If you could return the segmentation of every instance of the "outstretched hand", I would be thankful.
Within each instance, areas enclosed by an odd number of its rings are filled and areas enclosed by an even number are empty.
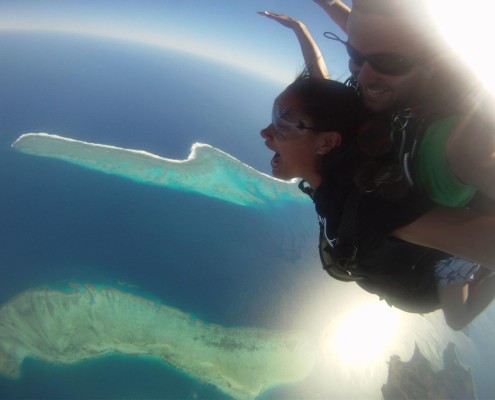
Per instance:
[[[312,76],[325,79],[329,79],[330,75],[321,54],[321,52],[304,23],[298,20],[283,14],[279,14],[268,11],[260,11],[256,13],[276,21],[282,25],[292,30],[295,34],[301,47],[307,70],[310,71]]]
[[[314,0],[312,1],[321,6],[331,6],[335,4],[337,2],[334,0]]]
[[[283,14],[279,14],[269,11],[258,11],[257,13],[260,15],[265,16],[280,23],[282,25],[291,29],[293,29],[302,25],[304,24],[300,21],[288,16]]]

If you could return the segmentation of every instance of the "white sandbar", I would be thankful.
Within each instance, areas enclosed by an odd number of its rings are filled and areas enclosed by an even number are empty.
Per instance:
[[[260,172],[243,163],[226,153],[209,145],[196,143],[192,147],[189,157],[184,160],[167,159],[147,152],[99,144],[85,142],[46,133],[29,133],[20,136],[12,145],[13,148],[27,154],[58,159],[90,169],[131,179],[139,182],[163,186],[173,189],[194,192],[240,205],[251,206],[262,206],[278,200],[309,202],[309,198],[299,190],[295,181],[288,182],[276,179]]]

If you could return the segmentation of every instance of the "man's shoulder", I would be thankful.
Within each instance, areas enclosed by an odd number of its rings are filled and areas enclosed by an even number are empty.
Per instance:
[[[451,135],[455,132],[462,126],[464,117],[460,115],[451,115],[439,119],[433,122],[426,128],[420,148],[416,166],[418,183],[420,190],[424,191],[432,201],[441,205],[459,207],[465,206],[471,199],[474,196],[475,190],[472,186],[467,185],[460,181],[452,170],[449,162],[447,158],[447,144]]]

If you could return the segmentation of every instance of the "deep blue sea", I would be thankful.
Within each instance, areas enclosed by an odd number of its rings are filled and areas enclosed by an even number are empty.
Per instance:
[[[270,120],[272,102],[284,85],[194,56],[148,46],[74,35],[32,32],[0,32],[0,266],[0,305],[27,289],[48,288],[69,290],[72,283],[118,288],[179,309],[203,321],[220,325],[280,329],[306,329],[298,321],[313,321],[312,330],[324,327],[345,301],[340,294],[350,290],[326,278],[320,269],[317,251],[317,222],[311,205],[275,203],[263,208],[243,207],[191,193],[144,184],[78,167],[61,161],[17,153],[9,146],[19,135],[29,132],[45,132],[87,141],[147,151],[168,158],[185,159],[193,142],[209,143],[263,172],[269,172],[270,155],[258,133]],[[53,365],[28,358],[23,365],[21,380],[0,379],[0,399],[230,399],[212,385],[205,385],[156,360],[115,355],[67,366]],[[479,398],[489,398],[495,390],[490,367],[495,357],[493,342],[494,326],[489,319],[469,331],[480,355],[477,365],[469,365],[476,374]],[[290,386],[267,391],[260,399],[297,399]],[[352,377],[359,372],[339,368],[318,382],[331,390],[337,373]],[[409,334],[402,341],[415,341]],[[381,377],[376,390],[384,383]]]
[[[46,132],[88,141],[148,151],[168,158],[185,159],[193,142],[208,143],[233,155],[249,165],[268,172],[270,156],[259,136],[259,130],[268,123],[273,99],[281,89],[277,84],[194,56],[143,46],[78,36],[41,33],[4,33],[0,34],[0,48],[5,56],[0,61],[0,188],[0,305],[27,289],[39,288],[68,289],[72,283],[85,283],[128,291],[180,309],[204,321],[229,326],[284,328],[284,319],[274,313],[280,305],[271,288],[281,276],[298,275],[297,262],[309,245],[313,251],[316,238],[316,222],[311,207],[274,205],[265,210],[243,207],[197,195],[144,184],[88,170],[58,161],[15,153],[9,146],[19,135],[29,132]],[[113,356],[69,366],[52,365],[29,358],[23,365],[21,380],[0,379],[0,399],[222,399],[230,398],[210,385],[202,385],[160,361]],[[310,222],[301,224],[301,212]]]
[[[301,247],[289,243],[295,238],[286,237],[287,245],[277,241],[277,224],[282,220],[289,224],[290,214],[278,209],[276,221],[265,211],[241,207],[191,194],[173,191],[101,174],[52,160],[40,159],[19,154],[11,154],[2,160],[1,181],[9,190],[0,200],[2,250],[0,254],[1,273],[0,294],[2,303],[26,289],[44,287],[69,290],[70,283],[85,283],[117,288],[173,306],[202,320],[226,326],[243,326],[284,328],[271,314],[278,305],[268,290],[281,273],[279,260],[295,268]],[[28,360],[23,367],[23,378],[17,382],[0,378],[0,398],[72,399],[79,398],[149,399],[221,399],[229,398],[212,387],[201,385],[162,363],[144,360],[136,361],[123,357],[110,357],[102,360],[88,361],[67,367],[51,366],[43,362]]]

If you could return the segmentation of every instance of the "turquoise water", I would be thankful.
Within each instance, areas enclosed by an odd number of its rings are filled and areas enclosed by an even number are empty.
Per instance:
[[[305,211],[311,228],[317,225],[310,207],[273,206],[266,209],[252,209],[189,193],[169,190],[87,170],[58,161],[29,156],[12,151],[10,145],[21,133],[45,131],[79,139],[145,150],[170,158],[186,158],[192,143],[199,141],[210,143],[261,169],[269,165],[269,156],[257,134],[270,110],[266,82],[255,90],[254,77],[233,74],[227,68],[175,53],[156,53],[150,50],[78,37],[64,38],[54,35],[4,33],[0,37],[0,42],[11,56],[0,61],[0,78],[3,88],[0,105],[4,111],[0,124],[0,184],[4,189],[0,198],[0,272],[0,302],[5,303],[24,290],[36,288],[68,289],[72,283],[85,283],[117,288],[173,306],[202,320],[226,326],[241,326],[285,328],[283,320],[272,313],[281,305],[269,290],[282,272],[281,267],[293,269],[286,274],[300,274],[296,262],[310,242],[312,246],[317,231],[306,229],[311,238],[294,243],[296,216]],[[0,399],[42,398],[223,399],[229,398],[213,386],[200,384],[162,362],[114,356],[67,366],[51,365],[28,358],[23,366],[21,380],[0,378]],[[240,107],[226,111],[239,91],[243,93],[236,101]],[[224,94],[216,97],[211,92]]]
[[[205,142],[221,149],[263,172],[268,172],[270,155],[257,132],[268,123],[272,101],[282,87],[194,57],[140,46],[74,36],[32,33],[1,33],[0,46],[8,56],[0,59],[0,234],[0,303],[5,303],[24,290],[43,287],[66,289],[73,283],[85,283],[118,288],[177,308],[203,321],[229,326],[242,326],[280,329],[307,328],[297,324],[297,318],[314,312],[317,328],[323,327],[328,316],[339,311],[337,289],[320,270],[316,246],[317,222],[311,206],[277,202],[264,208],[243,207],[199,195],[139,183],[85,169],[55,160],[30,156],[12,151],[9,145],[22,133],[43,131],[82,140],[144,150],[169,158],[185,159],[193,142]],[[227,399],[226,395],[210,385],[203,385],[162,362],[141,358],[114,356],[67,366],[51,365],[28,358],[19,380],[0,378],[0,399],[91,399]],[[487,367],[493,361],[493,323],[471,329],[482,358],[472,368],[477,373],[479,398],[488,398],[495,389]],[[267,391],[261,398],[272,399],[302,398],[295,384]],[[326,380],[344,369],[339,368],[323,377],[327,394],[337,382]],[[323,292],[326,297],[320,313],[313,305]]]

